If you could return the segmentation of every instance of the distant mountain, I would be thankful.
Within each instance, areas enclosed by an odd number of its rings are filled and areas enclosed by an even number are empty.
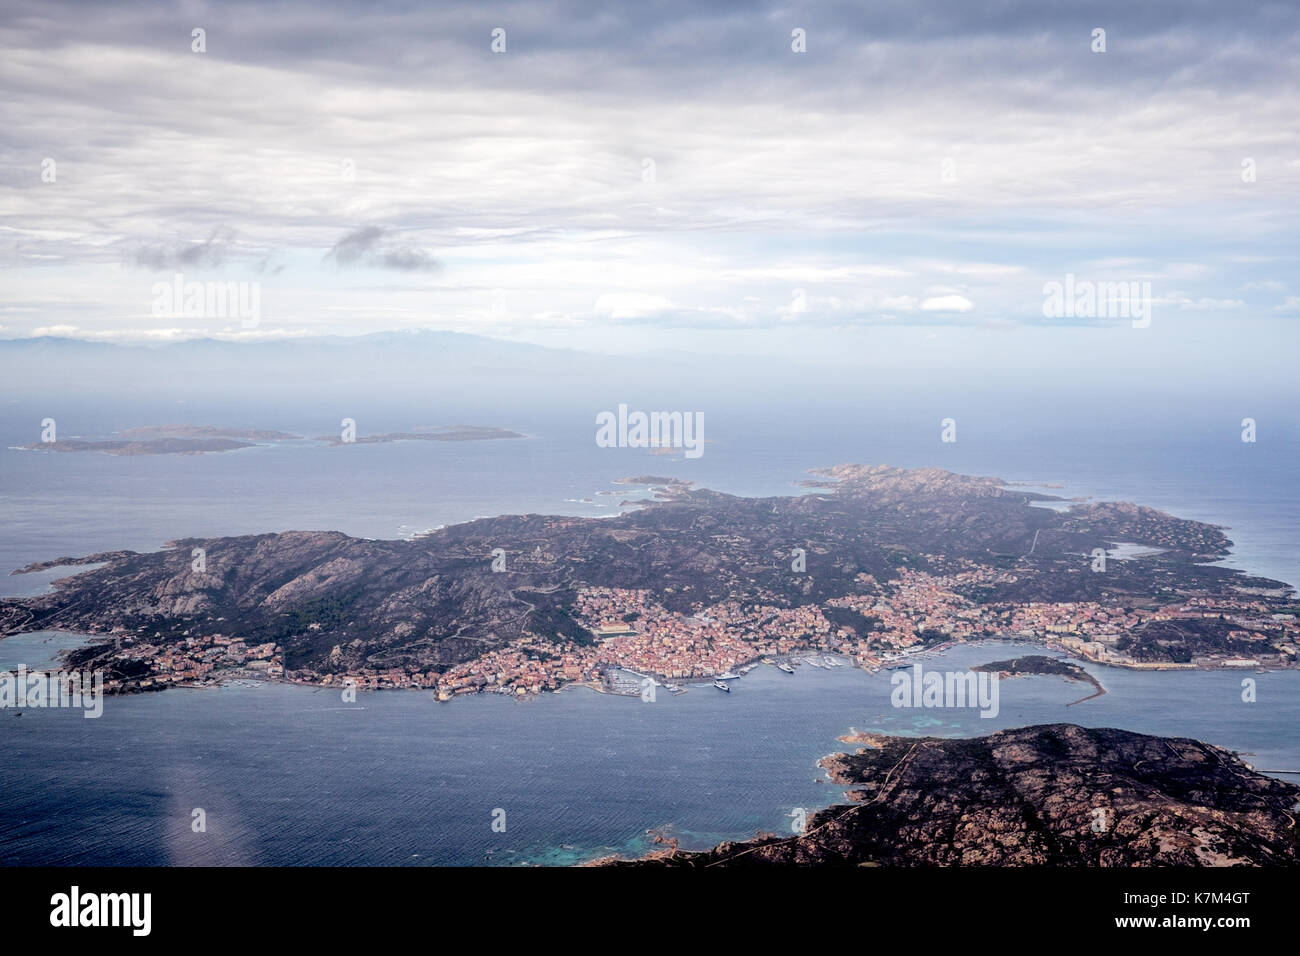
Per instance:
[[[589,377],[633,360],[610,360],[597,355],[455,332],[411,330],[349,337],[333,336],[237,342],[204,338],[164,343],[115,343],[46,336],[0,340],[0,367],[4,368],[3,387],[27,392],[55,385],[62,391],[93,391],[107,387],[150,387],[189,389],[198,386],[257,388],[279,385],[378,385],[422,384],[438,381],[521,383],[525,379],[535,384],[569,376]]]
[[[681,340],[669,329],[639,352],[615,354],[545,346],[459,332],[415,329],[350,336],[335,335],[235,341],[201,338],[167,342],[112,342],[53,337],[0,339],[0,394],[94,394],[149,391],[189,397],[195,390],[244,397],[277,391],[320,397],[383,392],[426,398],[439,388],[453,396],[505,397],[530,404],[562,393],[608,409],[623,401],[645,401],[655,408],[700,408],[698,404],[672,406],[669,402],[700,402],[705,392],[724,404],[742,395],[785,400],[816,390],[820,395],[861,399],[864,387],[886,395],[924,382],[927,396],[943,390],[960,397],[1000,380],[985,368],[961,371],[906,367],[873,367],[878,355],[845,348],[841,365],[810,365],[785,355],[702,353],[680,348]]]

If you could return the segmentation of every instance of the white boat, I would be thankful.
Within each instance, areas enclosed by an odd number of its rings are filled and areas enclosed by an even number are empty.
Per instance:
[[[713,682],[713,686],[718,689],[729,693],[731,689],[729,685],[724,681],[720,679],[715,679]]]
[[[788,674],[794,674],[794,670],[788,663],[784,662],[780,662],[775,666],[780,670]]]
[[[739,679],[740,675],[730,671],[726,671],[715,679],[724,681],[728,680]]]

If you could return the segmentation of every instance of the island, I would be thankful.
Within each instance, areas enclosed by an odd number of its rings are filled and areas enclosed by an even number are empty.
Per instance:
[[[300,436],[273,430],[219,427],[208,425],[166,424],[127,428],[116,433],[120,438],[104,440],[69,439],[29,444],[24,449],[61,452],[96,452],[119,456],[181,454],[186,455],[223,452],[252,447],[259,441],[298,440]]]
[[[22,447],[28,450],[59,452],[96,452],[119,456],[158,455],[173,454],[189,455],[229,451],[252,447],[256,443],[224,438],[198,439],[182,438],[161,438],[140,440],[80,440],[72,439],[33,443]]]
[[[315,440],[335,445],[392,443],[402,441],[460,442],[525,438],[523,434],[499,427],[454,425],[426,427],[407,432],[396,432],[346,438],[339,435],[320,436]]]
[[[302,441],[302,436],[276,430],[249,428],[234,428],[205,425],[167,424],[127,428],[116,433],[119,437],[111,439],[66,439],[36,442],[22,447],[28,450],[63,452],[94,452],[123,456],[181,454],[190,455],[230,451],[253,447],[263,442]],[[454,425],[421,427],[409,432],[399,432],[344,438],[341,434],[321,436],[313,440],[332,446],[387,443],[403,441],[462,442],[523,438],[521,433],[498,427]]]
[[[669,481],[624,513],[605,518],[528,514],[479,519],[406,540],[371,540],[332,531],[299,531],[171,541],[155,553],[110,552],[85,558],[101,565],[55,581],[47,594],[0,601],[0,636],[45,628],[90,634],[93,640],[68,658],[72,666],[102,668],[109,693],[213,682],[236,672],[315,685],[428,689],[440,699],[486,691],[522,696],[577,683],[603,688],[622,670],[666,681],[706,680],[759,660],[810,649],[833,652],[868,670],[896,665],[914,650],[1008,636],[1115,667],[1295,667],[1300,624],[1291,587],[1215,564],[1232,545],[1220,528],[1130,503],[1075,503],[1066,510],[1036,506],[1050,497],[1014,489],[995,478],[962,476],[942,470],[845,465],[817,471],[816,488],[797,495],[749,499]],[[1146,557],[1099,564],[1095,556],[1122,543],[1153,549]]]
[[[119,431],[119,435],[134,440],[147,440],[165,438],[185,438],[198,439],[221,438],[246,439],[252,441],[268,441],[299,440],[302,436],[277,430],[248,428],[233,428],[208,425],[165,424],[159,425],[132,427]]]
[[[1299,787],[1256,772],[1227,750],[1190,739],[1151,736],[1116,729],[1052,724],[1006,730],[974,739],[856,735],[865,746],[853,754],[838,754],[821,761],[834,781],[849,787],[849,802],[809,814],[800,834],[781,836],[767,833],[747,842],[726,842],[708,851],[688,852],[670,846],[638,861],[599,861],[610,865],[685,868],[787,866],[1042,866],[1071,867],[1186,866],[1295,866],[1300,863]]]
[[[1067,680],[1090,684],[1094,689],[1095,693],[1072,703],[1079,703],[1106,694],[1105,689],[1097,679],[1077,663],[1043,655],[1030,655],[1009,660],[993,662],[973,667],[972,671],[996,673],[1002,679],[1033,675],[1045,676],[1050,675],[1063,677]]]

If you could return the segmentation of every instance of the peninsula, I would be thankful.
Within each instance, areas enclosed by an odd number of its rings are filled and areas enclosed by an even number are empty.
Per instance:
[[[1105,694],[1105,689],[1097,679],[1077,663],[1043,655],[1030,655],[1009,660],[993,662],[973,667],[972,671],[996,673],[1001,678],[1036,675],[1045,676],[1060,676],[1067,680],[1090,684],[1094,689],[1095,693],[1073,703],[1077,703]]]

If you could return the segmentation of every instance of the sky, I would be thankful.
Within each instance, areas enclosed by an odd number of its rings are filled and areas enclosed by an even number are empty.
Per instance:
[[[1089,368],[1106,363],[1170,374],[1291,375],[1300,316],[1297,228],[1300,194],[1300,7],[1293,3],[1191,2],[649,3],[17,3],[0,1],[0,337],[48,335],[153,343],[200,336],[245,340],[429,328],[605,352],[790,356],[824,365]],[[158,306],[179,275],[183,283],[243,283],[258,296],[256,313]],[[1123,284],[1113,307],[1045,315],[1050,284]]]

